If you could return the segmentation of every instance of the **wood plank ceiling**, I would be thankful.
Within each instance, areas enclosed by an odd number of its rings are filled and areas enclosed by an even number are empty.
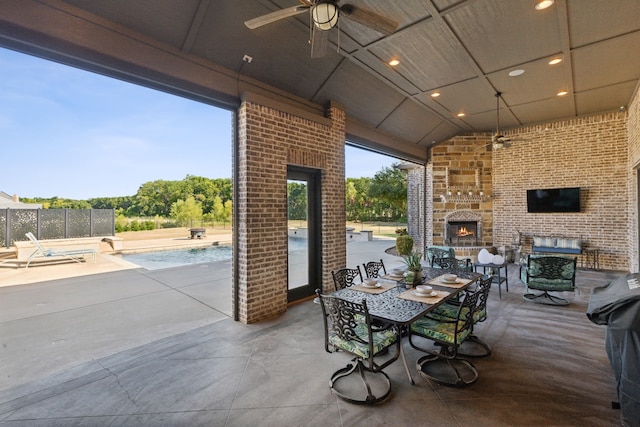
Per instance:
[[[558,0],[548,9],[536,11],[535,0],[405,0],[401,1],[355,0],[343,1],[398,20],[399,28],[388,37],[349,19],[340,18],[338,27],[329,31],[330,50],[324,57],[311,59],[309,43],[309,13],[304,13],[252,30],[248,29],[242,22],[270,12],[301,4],[298,0],[109,0],[64,0],[64,2],[191,54],[321,105],[333,100],[344,104],[349,116],[400,139],[426,148],[458,134],[496,131],[496,91],[502,92],[500,127],[507,128],[620,109],[628,105],[640,78],[640,0]],[[524,74],[513,78],[507,74],[514,69],[524,70]],[[548,65],[549,60],[558,57],[563,61],[556,65]],[[395,67],[388,65],[388,61],[395,58],[401,62]],[[243,63],[244,54],[253,57],[251,64]],[[569,92],[566,96],[556,96],[559,91]]]

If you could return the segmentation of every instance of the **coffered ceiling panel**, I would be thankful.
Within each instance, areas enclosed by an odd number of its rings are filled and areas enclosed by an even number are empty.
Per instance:
[[[572,96],[568,95],[563,97],[555,97],[540,101],[519,105],[511,108],[515,116],[518,117],[522,124],[535,124],[547,121],[551,121],[558,118],[567,118],[572,116],[574,102]],[[505,127],[509,127],[508,123]]]
[[[405,139],[417,143],[420,141],[437,127],[441,120],[439,117],[433,114],[425,113],[424,109],[411,100],[407,100],[396,108],[380,125],[379,129],[383,130],[392,134],[403,134]],[[420,123],[420,125],[407,128],[407,122],[416,123]]]
[[[583,112],[584,115],[611,110],[617,110],[628,105],[637,83],[633,80],[628,82],[587,91],[579,93],[575,95],[577,110]]]
[[[387,60],[398,58],[401,63],[395,68],[398,73],[415,84],[420,90],[424,91],[447,85],[458,81],[475,77],[477,74],[469,57],[464,53],[464,49],[445,31],[444,32],[436,21],[431,19],[422,22],[412,27],[376,44],[371,50],[377,57]]]
[[[523,1],[484,0],[486,1],[470,1],[443,17],[479,66],[486,73],[510,67],[547,56],[551,53],[562,52],[561,35],[562,28],[559,24],[559,6],[538,13],[533,9],[534,1]]]
[[[338,102],[346,106],[348,113],[354,117],[372,124],[376,127],[396,108],[406,99],[390,87],[362,69],[349,61],[345,60],[321,89],[316,98],[318,103],[323,104],[330,100]]]
[[[628,81],[637,81],[640,77],[640,52],[638,48],[640,44],[640,31],[597,43],[575,50],[572,54],[573,62],[575,66],[575,91],[579,92]],[[640,21],[640,14],[637,19]]]
[[[629,33],[638,31],[640,18],[640,2],[635,0],[574,0],[567,2],[568,27],[572,48],[576,48]]]
[[[555,65],[549,65],[548,62],[553,57],[549,57],[542,60],[534,61],[528,63],[520,67],[525,73],[518,76],[512,77],[504,70],[488,74],[487,77],[492,86],[502,93],[502,97],[507,104],[512,105],[518,105],[541,100],[553,97],[561,90],[568,90],[571,83],[571,61],[564,61]]]

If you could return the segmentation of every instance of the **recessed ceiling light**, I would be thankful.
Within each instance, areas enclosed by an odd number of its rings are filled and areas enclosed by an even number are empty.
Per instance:
[[[550,65],[555,65],[563,61],[564,60],[560,57],[556,57],[552,59],[547,63]]]
[[[564,96],[568,94],[568,92],[566,91],[561,91],[557,93],[557,96]]]
[[[436,91],[437,92],[433,92],[430,96],[435,98],[440,96],[440,93]]]
[[[391,60],[390,60],[388,64],[393,67],[394,66],[395,66],[399,65],[400,61],[397,59],[393,59]]]
[[[535,5],[535,9],[538,10],[542,10],[547,8],[553,5],[554,4],[554,0],[541,0]]]
[[[457,117],[464,117],[465,115],[465,113],[461,112],[457,114]]]
[[[512,77],[519,76],[523,74],[524,74],[525,70],[521,69],[514,69],[507,74]]]

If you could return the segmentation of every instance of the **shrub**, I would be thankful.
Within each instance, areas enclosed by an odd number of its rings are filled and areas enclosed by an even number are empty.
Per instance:
[[[401,255],[410,255],[413,249],[414,241],[412,237],[408,235],[399,235],[396,239],[396,246],[397,252]]]
[[[177,228],[179,225],[175,222],[165,222],[161,224],[161,228]]]

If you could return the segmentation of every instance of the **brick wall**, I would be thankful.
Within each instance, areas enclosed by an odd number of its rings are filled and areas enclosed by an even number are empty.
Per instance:
[[[322,234],[323,240],[322,255],[323,289],[332,288],[330,271],[346,263],[345,221],[344,132],[345,114],[339,107],[333,106],[328,109],[328,119],[314,121],[251,102],[244,102],[238,110],[238,177],[234,185],[238,185],[237,216],[235,224],[238,239],[237,248],[238,263],[232,267],[238,279],[238,294],[233,296],[239,306],[239,321],[251,323],[283,313],[287,307],[288,256],[287,251],[287,164],[293,164],[321,170],[322,202]]]
[[[638,271],[637,169],[640,165],[640,103],[637,92],[627,112],[614,112],[510,130],[504,133],[515,139],[502,150],[491,150],[489,135],[458,136],[432,149],[427,182],[428,202],[425,211],[431,228],[427,235],[426,244],[444,245],[445,231],[445,216],[454,211],[465,211],[482,215],[482,246],[508,246],[512,244],[514,233],[521,232],[524,238],[525,250],[530,249],[533,235],[559,235],[584,239],[587,246],[599,249],[601,269]],[[527,213],[526,189],[559,187],[580,187],[582,191],[582,213]],[[475,255],[473,249],[463,255]],[[411,210],[418,205],[410,202]]]
[[[640,87],[639,85],[628,109],[628,119],[627,134],[629,149],[628,179],[629,193],[629,224],[627,233],[629,237],[629,257],[632,261],[629,271],[636,272],[640,271],[639,260],[640,256],[639,249],[640,244],[639,239],[638,217],[639,213],[638,204],[638,175],[640,167]]]
[[[600,249],[600,268],[619,270],[629,270],[628,244],[629,240],[629,211],[627,120],[627,113],[612,112],[536,126],[517,128],[517,140],[511,143],[509,147],[493,152],[493,169],[494,245],[503,245],[511,242],[513,232],[517,230],[525,234],[525,243],[530,245],[532,235],[561,235],[569,237],[582,237],[588,246]],[[527,213],[526,189],[580,186],[582,211],[578,213]]]

